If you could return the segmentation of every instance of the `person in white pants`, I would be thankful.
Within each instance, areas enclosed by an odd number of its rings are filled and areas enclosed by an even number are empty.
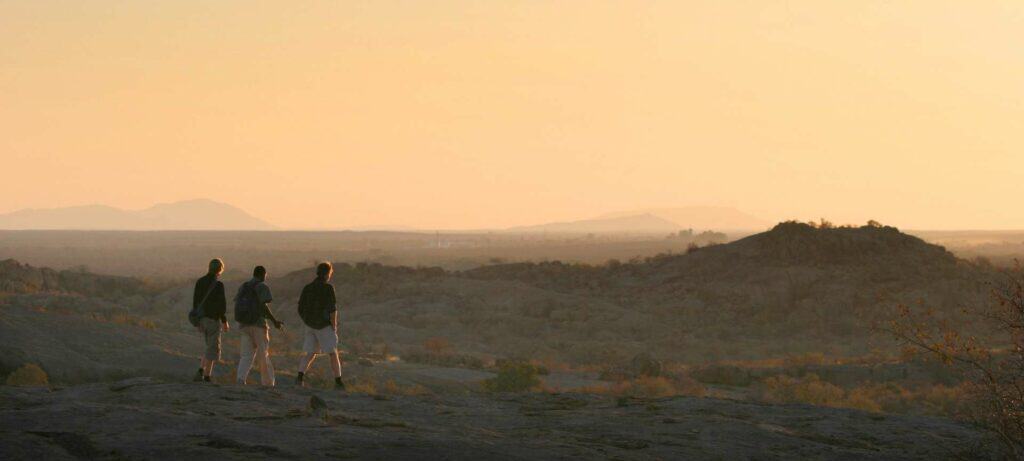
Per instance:
[[[333,266],[325,261],[317,266],[317,278],[305,286],[300,296],[298,311],[305,325],[303,327],[304,333],[303,350],[305,354],[299,361],[296,383],[299,387],[304,386],[304,378],[306,373],[318,354],[328,354],[332,371],[335,379],[335,389],[345,390],[345,386],[341,378],[341,361],[337,350],[338,340],[338,314],[334,287],[329,282],[333,274]]]
[[[279,330],[284,323],[276,319],[270,309],[269,304],[273,299],[270,289],[265,283],[266,275],[266,269],[262,266],[257,266],[254,270],[252,279],[242,285],[236,296],[236,318],[239,322],[242,335],[240,343],[240,358],[237,373],[237,382],[242,385],[246,384],[248,375],[255,361],[260,373],[262,386],[275,386],[275,372],[269,355],[270,333],[267,323],[268,318]],[[239,311],[245,309],[244,313]]]
[[[276,383],[275,372],[269,353],[269,345],[270,341],[269,328],[265,326],[261,328],[256,326],[242,326],[242,337],[240,341],[240,359],[238,367],[237,382],[242,385],[246,384],[248,376],[255,362],[259,371],[261,385],[273,387]]]

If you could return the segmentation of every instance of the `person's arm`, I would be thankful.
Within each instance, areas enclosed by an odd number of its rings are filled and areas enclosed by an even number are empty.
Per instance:
[[[301,310],[301,306],[305,305],[306,302],[309,295],[309,287],[307,284],[302,290],[298,301],[296,310],[301,317],[302,313]]]
[[[279,321],[274,315],[270,307],[270,304],[273,300],[272,294],[269,287],[265,284],[260,284],[261,289],[258,293],[262,305],[264,309],[264,315],[274,324],[276,328],[280,329],[284,322]]]
[[[228,331],[230,328],[226,315],[226,297],[224,284],[220,281],[216,281],[217,285],[215,294],[215,300],[221,313],[220,318],[223,331]]]
[[[326,292],[328,293],[327,300],[329,304],[326,306],[327,310],[330,314],[331,324],[334,331],[336,332],[338,328],[338,312],[336,300],[336,296],[335,291],[333,285],[326,285],[330,289]]]
[[[200,283],[202,279],[196,281],[194,287],[192,309],[196,309],[200,303],[202,294],[200,290]]]
[[[264,303],[264,313],[266,317],[274,324],[276,328],[280,329],[284,322],[279,321],[273,314],[271,309],[269,303]]]
[[[196,281],[194,288],[193,295],[193,300],[192,309],[196,310],[200,303],[202,295],[200,289],[200,283],[202,279],[201,278]],[[202,325],[201,324],[194,326],[199,332],[203,331]]]
[[[225,289],[223,283],[219,281],[215,281],[216,285],[212,300],[220,313],[219,319],[223,323],[227,323],[226,312],[226,300]]]

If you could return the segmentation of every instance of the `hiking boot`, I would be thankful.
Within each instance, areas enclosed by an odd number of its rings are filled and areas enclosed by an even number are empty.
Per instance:
[[[346,387],[344,383],[340,380],[336,380],[335,383],[334,388],[335,390],[346,391]]]
[[[202,368],[198,369],[195,375],[194,374],[193,382],[202,382],[204,377]]]

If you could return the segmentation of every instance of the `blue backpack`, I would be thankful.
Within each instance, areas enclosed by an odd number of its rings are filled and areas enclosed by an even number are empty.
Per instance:
[[[256,324],[261,318],[261,312],[258,294],[255,283],[245,282],[240,289],[235,299],[235,312],[234,314],[235,320],[242,324]]]

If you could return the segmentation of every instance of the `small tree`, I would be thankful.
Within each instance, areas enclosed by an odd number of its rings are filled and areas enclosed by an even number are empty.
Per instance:
[[[1015,271],[1008,272],[1005,280],[992,289],[992,302],[977,311],[963,311],[978,323],[978,331],[986,333],[982,340],[966,331],[967,323],[938,318],[933,311],[917,311],[905,306],[900,306],[896,317],[883,328],[912,349],[929,355],[954,368],[964,380],[967,390],[968,405],[963,416],[992,431],[1016,459],[1024,459],[1024,281],[1019,268]]]

